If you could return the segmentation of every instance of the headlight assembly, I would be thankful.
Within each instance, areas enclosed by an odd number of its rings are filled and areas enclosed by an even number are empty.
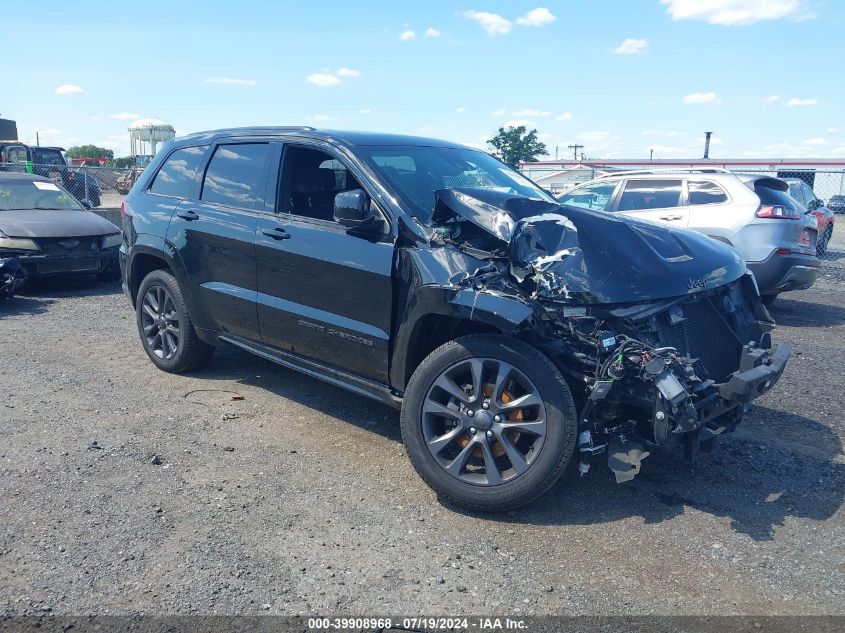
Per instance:
[[[120,233],[113,234],[107,235],[102,238],[101,247],[103,249],[107,249],[119,247],[122,241],[122,234]]]
[[[40,250],[39,246],[31,239],[27,238],[10,238],[0,231],[0,250],[19,251],[36,251]]]

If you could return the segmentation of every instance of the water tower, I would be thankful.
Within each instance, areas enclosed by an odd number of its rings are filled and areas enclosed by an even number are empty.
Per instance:
[[[175,136],[175,128],[163,120],[149,118],[136,121],[129,127],[130,137],[131,155],[143,155],[152,156],[156,154],[158,145],[174,138]]]

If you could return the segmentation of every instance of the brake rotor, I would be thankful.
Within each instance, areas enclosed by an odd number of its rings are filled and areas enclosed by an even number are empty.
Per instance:
[[[521,409],[507,413],[507,421],[524,421],[524,415]],[[493,455],[498,458],[505,455],[505,448],[497,441],[492,448]],[[488,383],[483,385],[482,390],[485,398],[492,398],[495,385]],[[504,404],[508,403],[514,398],[506,389],[502,394],[501,399]],[[476,458],[483,459],[483,449],[479,446],[473,450],[472,456]],[[461,448],[465,447],[471,441],[466,437],[460,437],[457,442]],[[515,444],[519,437],[519,433],[515,433],[512,440]]]

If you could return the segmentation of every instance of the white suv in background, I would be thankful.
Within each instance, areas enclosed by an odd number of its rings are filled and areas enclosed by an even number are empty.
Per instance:
[[[809,288],[819,275],[820,263],[816,256],[817,226],[815,218],[808,216],[788,194],[788,184],[781,179],[758,174],[740,174],[714,168],[681,172],[641,171],[609,174],[569,190],[557,198],[562,204],[601,211],[622,213],[640,219],[697,231],[733,246],[745,260],[748,267],[754,274],[765,303],[771,303],[780,292]]]

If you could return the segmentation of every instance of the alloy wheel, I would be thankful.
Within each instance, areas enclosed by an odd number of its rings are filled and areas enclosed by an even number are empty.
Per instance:
[[[539,455],[546,437],[546,410],[538,389],[528,377],[511,364],[492,358],[471,358],[456,363],[441,373],[430,386],[422,404],[422,432],[428,450],[442,468],[455,478],[474,485],[491,486],[508,482],[527,472]]]
[[[181,341],[180,319],[172,297],[167,289],[161,285],[151,285],[144,295],[142,303],[141,323],[144,337],[149,348],[154,355],[163,360],[171,360],[177,352]]]

